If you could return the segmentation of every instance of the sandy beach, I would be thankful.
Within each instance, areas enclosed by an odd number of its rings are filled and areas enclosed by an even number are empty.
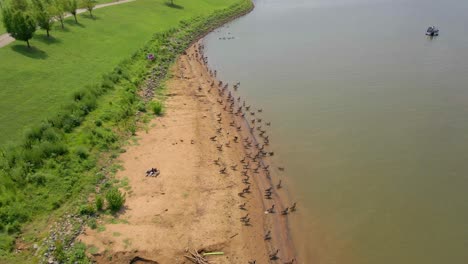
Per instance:
[[[92,259],[100,263],[193,263],[185,257],[187,249],[209,252],[224,252],[223,255],[206,257],[212,263],[272,263],[290,263],[295,256],[294,247],[289,233],[288,216],[295,213],[288,210],[281,214],[290,204],[286,204],[284,188],[277,188],[278,181],[274,179],[283,171],[268,162],[274,151],[268,149],[268,125],[261,118],[261,111],[252,107],[247,110],[242,99],[236,96],[232,85],[227,85],[216,79],[215,74],[207,68],[201,42],[196,42],[182,55],[172,69],[172,77],[167,83],[167,96],[164,115],[151,121],[148,130],[137,133],[138,143],[127,147],[119,159],[123,168],[115,177],[128,181],[131,190],[126,190],[127,196],[125,208],[119,215],[117,223],[108,223],[102,219],[100,223],[104,228],[94,230],[87,228],[79,240],[96,249]],[[162,171],[158,177],[145,177],[145,171],[153,167]],[[271,192],[267,196],[265,190],[270,188]],[[267,232],[271,238],[264,240]],[[265,212],[273,207],[270,213]]]

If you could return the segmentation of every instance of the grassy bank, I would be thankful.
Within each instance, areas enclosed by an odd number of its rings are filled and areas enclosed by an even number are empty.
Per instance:
[[[68,102],[74,92],[87,84],[97,83],[103,74],[108,72],[120,61],[126,56],[145,43],[152,34],[166,30],[175,26],[180,21],[195,16],[208,14],[214,10],[230,5],[237,0],[179,0],[175,2],[181,7],[176,8],[170,7],[166,4],[166,0],[138,0],[134,2],[100,9],[94,11],[96,19],[92,19],[86,14],[79,15],[79,25],[74,24],[73,18],[68,18],[65,24],[66,28],[62,30],[57,22],[51,32],[53,39],[46,39],[44,31],[38,30],[31,42],[33,46],[33,50],[28,50],[23,42],[15,42],[5,47],[0,49],[0,83],[2,88],[0,92],[0,146],[8,141],[20,139],[25,127],[38,124],[43,119],[58,111],[64,104]]]
[[[47,226],[61,215],[78,211],[78,207],[86,203],[88,196],[96,191],[95,184],[100,184],[102,191],[113,184],[107,178],[116,167],[110,165],[121,151],[126,141],[142,124],[142,119],[150,114],[144,114],[152,108],[139,96],[147,78],[151,79],[157,89],[161,87],[169,67],[180,53],[184,51],[197,37],[234,16],[244,13],[253,6],[249,0],[232,0],[225,8],[220,4],[215,5],[210,12],[204,10],[200,16],[180,22],[170,23],[173,28],[154,35],[150,41],[129,58],[115,64],[104,77],[97,77],[93,85],[82,85],[63,98],[71,98],[68,103],[57,112],[49,115],[47,121],[37,122],[15,146],[4,149],[0,154],[0,256],[0,262],[15,263],[36,263],[46,248],[33,249],[32,245],[37,242],[40,246],[48,232]],[[24,249],[18,254],[10,254],[14,240],[19,236]],[[153,62],[145,59],[148,52],[157,55]],[[74,236],[60,238],[63,245]],[[77,260],[75,255],[67,255],[66,260]],[[88,68],[93,68],[94,62],[80,66]],[[137,0],[146,3],[155,3],[155,1]],[[211,1],[202,1],[209,6]]]

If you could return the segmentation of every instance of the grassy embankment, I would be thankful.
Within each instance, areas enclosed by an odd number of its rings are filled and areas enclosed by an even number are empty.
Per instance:
[[[81,15],[81,27],[68,22],[66,31],[55,30],[53,44],[38,35],[33,40],[36,50],[26,51],[19,42],[0,50],[0,56],[4,62],[0,67],[0,83],[8,82],[8,86],[2,86],[2,117],[9,115],[10,124],[18,120],[28,120],[32,127],[18,143],[0,152],[0,255],[9,262],[35,262],[32,252],[26,250],[21,254],[10,254],[14,239],[20,234],[22,243],[29,245],[40,241],[47,233],[46,226],[55,218],[66,212],[76,212],[78,206],[86,202],[88,195],[95,191],[94,186],[111,173],[109,165],[122,149],[125,139],[133,135],[144,115],[135,115],[137,111],[144,112],[150,107],[139,96],[139,87],[151,72],[158,83],[166,77],[168,68],[196,37],[233,16],[240,14],[251,8],[250,0],[228,0],[221,2],[214,0],[181,0],[176,3],[184,8],[169,8],[160,0],[139,0],[133,3],[97,10],[95,21]],[[146,39],[155,31],[163,32],[154,35],[151,41],[128,58],[122,61],[123,54],[130,54],[136,47],[144,45]],[[149,53],[156,53],[156,60],[150,62],[144,57]],[[12,113],[4,103],[17,109],[19,113]],[[106,188],[111,182],[107,181],[102,187]],[[19,108],[15,108],[15,103],[21,104]],[[183,19],[187,22],[179,23]]]

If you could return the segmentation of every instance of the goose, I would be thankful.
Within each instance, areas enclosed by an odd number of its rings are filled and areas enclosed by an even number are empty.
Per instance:
[[[281,189],[282,187],[281,183],[282,185],[282,181],[280,179],[277,185],[276,184],[277,189]]]
[[[275,213],[275,205],[274,204],[270,207],[272,208],[267,209],[267,212],[271,214]]]
[[[296,211],[296,203],[295,201],[291,207],[290,208],[291,213],[292,212]]]
[[[242,221],[243,221],[248,218],[249,214],[248,212],[247,214],[239,219]]]
[[[242,203],[244,204],[239,205],[239,209],[243,210],[247,210],[244,208],[246,207],[246,203]]]
[[[278,258],[277,254],[279,253],[279,249],[277,249],[274,253],[270,254],[269,255],[269,259],[272,260],[277,260]]]

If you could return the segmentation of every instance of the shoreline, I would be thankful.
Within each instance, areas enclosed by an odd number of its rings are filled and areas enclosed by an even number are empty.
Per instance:
[[[245,100],[239,96],[235,95],[237,88],[224,84],[224,87],[218,85],[218,97],[223,100],[227,105],[230,101],[232,105],[231,109],[235,109],[242,110],[236,112],[232,110],[222,109],[228,114],[230,122],[234,122],[241,125],[241,130],[237,131],[243,139],[248,139],[251,143],[252,147],[244,144],[244,154],[248,156],[256,152],[259,158],[254,162],[250,158],[251,163],[258,162],[258,168],[262,169],[252,177],[257,187],[256,190],[261,197],[259,202],[262,206],[265,216],[263,220],[265,232],[272,231],[276,239],[264,241],[268,248],[270,253],[275,252],[278,248],[284,257],[280,260],[286,263],[299,263],[297,252],[293,242],[292,233],[290,229],[288,215],[292,212],[288,210],[286,215],[281,215],[282,211],[289,207],[285,204],[291,204],[291,195],[281,180],[284,168],[278,167],[274,167],[274,162],[270,157],[274,156],[274,150],[269,148],[269,136],[266,132],[270,124],[266,125],[268,122],[261,117],[263,109],[256,109],[250,104],[247,112]],[[198,59],[198,63],[201,63],[214,82],[223,82],[215,77],[215,70],[210,70],[207,59],[202,50],[201,55]],[[264,199],[264,190],[269,188],[273,188],[272,195],[274,199]],[[274,205],[276,216],[269,217],[265,212]],[[203,38],[197,43],[203,49]],[[277,188],[278,183],[281,187]]]
[[[212,251],[223,251],[226,255],[210,258],[218,263],[247,263],[254,260],[258,263],[287,263],[296,257],[289,230],[287,216],[279,214],[284,208],[281,190],[272,192],[272,199],[264,199],[264,189],[275,185],[266,177],[268,162],[264,157],[251,157],[250,168],[243,172],[244,163],[239,162],[248,155],[253,156],[255,142],[246,120],[240,122],[239,117],[230,113],[218,93],[222,88],[216,85],[216,81],[203,61],[199,39],[180,57],[172,70],[173,78],[167,82],[167,114],[152,121],[152,127],[145,133],[138,133],[139,141],[138,145],[128,147],[120,159],[124,169],[115,176],[120,179],[127,179],[131,188],[126,203],[126,209],[117,219],[127,223],[107,224],[105,219],[101,219],[104,231],[87,230],[78,239],[98,249],[93,259],[100,263],[127,263],[136,257],[161,263],[188,263],[184,258],[184,249]],[[156,178],[144,177],[143,171],[154,165],[161,170],[161,175]],[[266,210],[275,204],[275,214],[265,214]],[[264,235],[271,230],[271,240],[264,241]],[[277,262],[269,258],[279,249]],[[251,220],[246,223],[240,220],[246,216]],[[246,149],[247,140],[253,146]],[[239,206],[246,202],[245,208],[241,210]],[[164,242],[150,242],[163,238]],[[246,173],[251,178],[244,181]],[[258,161],[262,167],[257,167]]]

